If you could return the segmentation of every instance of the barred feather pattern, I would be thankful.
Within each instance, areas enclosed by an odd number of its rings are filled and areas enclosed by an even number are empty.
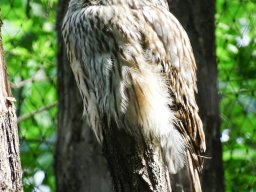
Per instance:
[[[202,161],[200,154],[205,151],[205,140],[201,121],[198,114],[198,108],[195,100],[196,84],[196,65],[191,46],[187,34],[174,16],[169,12],[167,2],[163,0],[71,0],[67,13],[64,19],[62,30],[68,58],[84,103],[84,115],[87,119],[99,141],[102,141],[102,117],[107,116],[108,120],[115,120],[119,128],[125,130],[135,136],[142,132],[145,138],[149,139],[151,135],[159,140],[170,173],[176,173],[190,160],[194,170],[199,171]]]

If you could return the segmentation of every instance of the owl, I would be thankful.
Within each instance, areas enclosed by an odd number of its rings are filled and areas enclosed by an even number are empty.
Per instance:
[[[186,165],[198,180],[198,173],[202,165],[202,154],[206,147],[202,123],[198,114],[198,107],[195,100],[196,84],[196,64],[188,36],[179,22],[169,11],[168,5],[165,0],[71,0],[62,27],[62,32],[67,51],[67,56],[70,62],[84,105],[84,115],[99,141],[103,141],[102,130],[103,116],[107,117],[108,122],[113,120],[119,128],[124,130],[135,138],[141,133],[148,140],[153,137],[157,140],[162,150],[162,155],[170,173],[175,174]]]

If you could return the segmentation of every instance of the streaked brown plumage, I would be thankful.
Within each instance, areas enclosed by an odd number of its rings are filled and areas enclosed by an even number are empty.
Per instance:
[[[202,163],[201,153],[205,151],[205,139],[201,121],[199,115],[194,93],[196,89],[196,65],[191,46],[186,33],[178,21],[168,10],[168,3],[164,0],[71,0],[68,11],[63,23],[63,35],[67,49],[68,57],[84,102],[84,112],[98,139],[102,141],[101,126],[103,116],[107,115],[108,119],[114,119],[119,127],[126,130],[135,137],[140,131],[132,129],[139,124],[145,137],[153,136],[159,139],[170,173],[177,173],[186,163],[191,173],[192,180],[199,182],[199,186],[195,186],[195,191],[201,191],[198,176],[198,171],[201,167]]]

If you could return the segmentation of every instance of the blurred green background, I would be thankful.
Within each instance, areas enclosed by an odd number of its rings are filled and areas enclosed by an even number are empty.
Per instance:
[[[216,39],[217,51],[218,77],[219,92],[220,98],[221,123],[223,151],[224,168],[225,174],[226,191],[233,191],[242,192],[249,191],[251,192],[256,191],[256,107],[256,0],[217,0],[216,19]]]
[[[2,30],[3,42],[9,77],[16,102],[19,130],[24,189],[25,191],[46,192],[55,191],[55,184],[53,167],[54,147],[56,139],[57,105],[56,82],[57,78],[56,65],[56,46],[55,21],[57,5],[57,0],[0,0],[0,7],[4,24]],[[256,66],[256,0],[216,0],[216,36],[219,92],[220,98],[222,140],[223,148],[223,155],[225,174],[226,191],[256,191]]]

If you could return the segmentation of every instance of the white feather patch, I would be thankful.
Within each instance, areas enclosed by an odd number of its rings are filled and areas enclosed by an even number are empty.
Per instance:
[[[170,110],[171,100],[168,90],[166,86],[165,79],[157,72],[149,66],[145,67],[141,67],[140,74],[132,73],[134,86],[139,86],[142,93],[143,91],[142,97],[144,98],[136,99],[140,102],[140,115],[135,116],[138,118],[140,124],[143,129],[145,136],[149,138],[149,134],[158,137],[163,151],[163,156],[168,166],[169,171],[174,174],[185,165],[185,158],[186,146],[185,142],[181,135],[174,126],[175,119],[174,112]],[[138,93],[136,94],[138,98]]]

